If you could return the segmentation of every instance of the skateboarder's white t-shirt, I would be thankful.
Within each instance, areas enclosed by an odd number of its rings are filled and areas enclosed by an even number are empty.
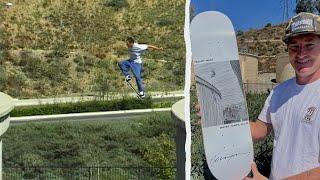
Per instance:
[[[275,136],[274,139],[274,146],[270,179],[278,180],[290,176],[295,175],[320,166],[320,115],[320,79],[314,82],[306,85],[297,85],[295,77],[277,86],[270,94],[266,101],[263,109],[258,118],[259,119],[267,123],[271,123],[273,127]]]
[[[128,49],[130,53],[130,60],[131,60],[137,63],[142,63],[141,57],[140,57],[142,52],[146,50],[147,50],[148,46],[147,44],[142,44],[134,43],[132,47],[133,48],[130,48]]]

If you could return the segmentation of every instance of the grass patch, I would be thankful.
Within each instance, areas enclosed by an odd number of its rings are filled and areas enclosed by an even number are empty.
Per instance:
[[[9,126],[10,127],[3,137],[4,146],[3,147],[3,157],[4,167],[74,167],[106,166],[111,167],[136,167],[140,166],[149,167],[174,167],[176,162],[174,136],[175,138],[175,127],[170,115],[170,113],[155,113],[152,115],[128,121],[95,121],[73,122],[61,122],[55,123],[43,122],[29,123]],[[174,172],[160,172],[156,174],[160,178],[172,178],[175,173]],[[62,174],[54,174],[58,177]]]

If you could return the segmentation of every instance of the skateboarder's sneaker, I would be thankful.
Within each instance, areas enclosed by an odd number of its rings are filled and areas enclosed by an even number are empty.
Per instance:
[[[126,81],[128,82],[132,79],[130,75],[127,75],[125,78]]]
[[[143,98],[145,97],[145,93],[142,91],[140,91],[139,94],[140,97]]]

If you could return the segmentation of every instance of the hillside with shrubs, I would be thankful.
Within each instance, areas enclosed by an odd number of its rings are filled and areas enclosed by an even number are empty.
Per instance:
[[[148,90],[164,91],[182,89],[184,82],[185,48],[183,33],[185,0],[174,1],[166,0],[80,0],[76,1],[60,0],[35,0],[21,1],[15,0],[12,7],[8,8],[1,6],[0,17],[0,90],[14,97],[24,98],[62,95],[77,93],[89,93],[104,94],[108,92],[123,92],[129,91],[117,65],[117,61],[128,58],[125,40],[128,36],[132,36],[140,43],[145,43],[163,47],[165,51],[148,51],[144,56],[144,79]],[[5,4],[6,1],[0,0],[0,4]]]
[[[258,29],[251,29],[245,32],[241,31],[237,31],[237,40],[239,48],[252,53],[260,57],[259,60],[259,71],[263,73],[264,72],[275,72],[276,64],[276,56],[277,54],[286,52],[286,46],[282,39],[285,31],[286,23],[284,23],[277,25],[271,25],[269,22],[264,28]]]

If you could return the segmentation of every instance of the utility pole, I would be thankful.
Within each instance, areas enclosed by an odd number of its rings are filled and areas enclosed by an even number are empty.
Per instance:
[[[289,0],[282,0],[283,12],[283,22],[286,22],[289,16]]]

